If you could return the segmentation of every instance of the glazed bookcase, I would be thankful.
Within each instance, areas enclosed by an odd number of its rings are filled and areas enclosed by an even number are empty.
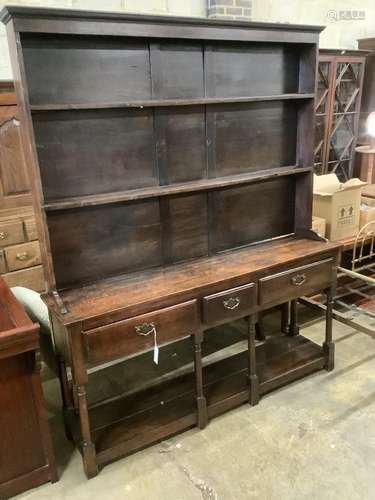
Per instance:
[[[318,74],[317,81],[315,158],[315,170],[317,174],[336,173],[343,182],[353,177],[355,154],[355,148],[357,144],[359,125],[364,74],[367,51],[363,50],[344,50],[322,49],[319,52]]]
[[[90,478],[98,472],[98,466],[194,425],[205,426],[210,418],[245,401],[256,405],[259,395],[320,368],[333,369],[333,351],[330,304],[327,309],[326,339],[322,347],[299,335],[296,312],[296,298],[321,288],[327,291],[329,304],[336,271],[338,245],[323,241],[311,231],[315,80],[319,27],[144,16],[34,8],[8,7],[1,16],[7,27],[18,96],[21,101],[25,126],[24,146],[35,184],[35,203],[42,240],[48,293],[44,296],[50,310],[56,348],[60,362],[66,424],[82,451],[86,473]],[[189,373],[152,387],[90,406],[87,390],[89,369],[187,338],[192,338],[194,369]],[[222,335],[220,327],[239,319],[249,346],[241,354],[207,366],[202,359],[202,343],[208,329]],[[289,334],[268,339],[260,332],[258,343],[254,337],[260,311],[292,300]]]

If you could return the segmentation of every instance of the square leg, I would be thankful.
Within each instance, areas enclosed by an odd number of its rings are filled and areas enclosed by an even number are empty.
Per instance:
[[[259,395],[259,380],[257,375],[256,366],[256,348],[255,344],[256,336],[256,315],[252,315],[247,318],[248,326],[248,368],[249,390],[249,404],[253,406],[258,404],[260,396]]]
[[[195,370],[196,392],[197,409],[198,417],[198,427],[202,429],[207,426],[208,420],[207,405],[205,395],[204,397],[203,384],[202,357],[202,347],[203,335],[201,331],[200,333],[192,336],[192,338],[194,345],[194,366]]]

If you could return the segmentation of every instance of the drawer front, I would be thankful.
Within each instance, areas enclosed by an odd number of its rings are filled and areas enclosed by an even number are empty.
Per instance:
[[[229,321],[244,314],[256,305],[256,286],[253,282],[246,285],[221,292],[203,298],[203,321],[206,323],[212,323],[213,324],[222,321]]]
[[[38,242],[34,241],[6,248],[5,253],[7,263],[9,271],[13,271],[30,267],[35,266],[41,263],[40,247]]]
[[[9,287],[22,286],[36,291],[41,292],[45,291],[45,286],[44,275],[42,266],[38,266],[30,268],[7,273],[2,276],[8,285]]]
[[[24,241],[24,234],[22,221],[16,221],[12,222],[0,222],[0,247],[3,247],[14,244],[21,243]]]
[[[336,270],[333,259],[326,259],[326,260],[299,267],[266,277],[259,280],[259,302],[261,306],[268,303],[282,303],[299,297],[311,292],[318,291],[329,286],[336,275]]]
[[[195,333],[198,329],[198,315],[196,299],[188,302],[149,313],[88,331],[84,333],[88,362],[94,364],[116,359],[141,352],[154,347],[154,329],[156,333],[156,339],[158,346],[163,344]]]

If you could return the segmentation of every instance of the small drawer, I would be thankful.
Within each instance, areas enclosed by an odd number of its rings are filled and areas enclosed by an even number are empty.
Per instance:
[[[0,224],[0,247],[3,247],[14,244],[21,243],[24,241],[24,234],[22,221],[18,220],[20,221],[16,221],[2,222]]]
[[[42,266],[37,266],[31,268],[7,273],[2,276],[9,287],[22,286],[36,291],[41,292],[45,291],[45,286],[44,275]]]
[[[5,253],[7,263],[9,271],[13,271],[30,267],[35,266],[41,263],[41,259],[39,242],[35,241],[6,248]]]
[[[211,295],[207,296],[203,298],[203,321],[208,324],[212,324],[224,321],[230,321],[235,318],[243,315],[256,305],[256,287],[254,283],[245,285]]]
[[[84,338],[87,355],[87,361],[92,364],[96,364],[131,355],[154,348],[154,329],[156,333],[156,339],[158,346],[187,336],[196,333],[199,327],[197,305],[196,299],[188,302],[156,311],[98,328],[84,332]]]
[[[336,270],[333,259],[325,259],[327,260],[317,262],[289,270],[263,278],[259,280],[259,302],[261,306],[268,303],[281,303],[298,298],[309,293],[323,289],[329,286],[336,276]]]

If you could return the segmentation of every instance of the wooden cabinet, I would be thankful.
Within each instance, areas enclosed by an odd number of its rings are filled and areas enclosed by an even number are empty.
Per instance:
[[[0,498],[5,499],[49,481],[56,481],[57,477],[50,433],[43,397],[38,358],[39,342],[39,326],[32,323],[7,286],[0,276],[0,409],[0,426],[1,430],[0,449],[1,464],[0,471]]]
[[[49,289],[43,298],[49,307],[57,352],[60,358],[65,420],[82,452],[86,475],[95,476],[99,466],[194,425],[204,427],[210,418],[246,401],[256,405],[261,394],[321,368],[333,369],[334,355],[331,324],[331,293],[334,285],[339,245],[323,240],[311,231],[315,80],[319,27],[98,13],[12,6],[3,10],[22,109],[24,142],[34,146],[24,151],[32,170],[42,236],[41,254]],[[156,359],[159,346],[191,336],[193,369],[188,373],[92,406],[87,393],[90,366],[101,372],[103,363],[151,351]],[[298,335],[296,307],[292,307],[291,336],[280,335],[257,343],[254,335],[259,312],[323,287],[328,295],[327,324],[323,346]],[[238,319],[249,344],[245,352],[203,367],[201,343],[212,326],[218,336],[223,335],[222,325]]]
[[[360,50],[356,51],[320,49],[319,54],[319,59],[317,85],[316,113],[315,171],[319,174],[336,173],[343,182],[353,176],[355,148],[357,143],[363,81],[367,51]]]
[[[0,272],[9,286],[24,286],[39,291],[45,291],[45,285],[36,225],[33,209],[26,161],[21,141],[21,129],[19,113],[13,82],[0,82]]]
[[[369,144],[369,140],[366,123],[368,117],[370,113],[375,111],[375,37],[358,39],[358,48],[364,51],[368,51],[368,55],[366,61],[366,65],[364,77],[363,92],[361,107],[361,112],[359,136],[360,142],[365,144]]]

